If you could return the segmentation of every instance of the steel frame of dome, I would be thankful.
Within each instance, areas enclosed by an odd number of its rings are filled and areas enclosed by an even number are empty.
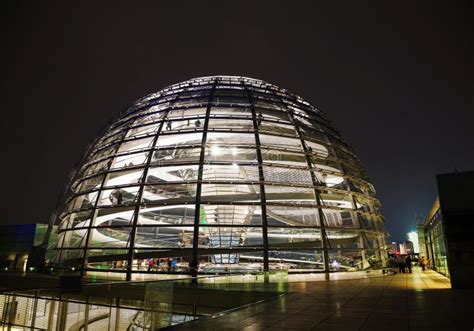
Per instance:
[[[53,260],[62,267],[74,266],[82,271],[97,270],[99,264],[108,271],[123,271],[129,281],[134,272],[139,272],[144,259],[176,257],[180,262],[178,268],[195,275],[198,269],[215,270],[224,266],[265,270],[284,267],[302,271],[317,271],[360,270],[385,265],[385,231],[375,192],[350,145],[323,113],[298,96],[274,85],[255,79],[231,76],[213,76],[193,79],[174,85],[140,99],[109,124],[104,133],[94,141],[72,175],[63,202],[51,218],[58,225],[58,245],[49,248],[57,253]]]

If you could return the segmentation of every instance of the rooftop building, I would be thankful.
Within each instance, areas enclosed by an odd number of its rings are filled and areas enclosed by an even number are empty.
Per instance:
[[[296,272],[324,272],[362,270],[382,267],[385,263],[385,228],[375,190],[350,144],[322,112],[298,96],[276,86],[257,79],[228,76],[213,76],[193,79],[170,86],[140,99],[114,119],[88,149],[72,175],[63,202],[55,214],[54,223],[59,225],[57,245],[49,249],[56,254],[51,262],[61,268],[72,268],[86,272],[114,272],[132,280],[132,274],[149,272],[206,273],[229,271],[287,269]]]

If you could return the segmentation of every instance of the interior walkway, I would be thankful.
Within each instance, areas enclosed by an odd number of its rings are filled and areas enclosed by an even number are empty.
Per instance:
[[[289,284],[290,293],[277,299],[254,305],[213,318],[206,318],[183,325],[176,329],[185,330],[356,330],[445,330],[474,330],[474,312],[472,308],[473,290],[452,290],[448,279],[433,271],[422,272],[415,267],[412,274],[401,274],[356,280],[347,280],[324,282],[302,282]]]

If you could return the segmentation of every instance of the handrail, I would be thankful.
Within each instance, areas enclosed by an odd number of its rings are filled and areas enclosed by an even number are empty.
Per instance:
[[[111,285],[126,284],[140,284],[160,282],[175,281],[180,281],[193,280],[211,278],[216,278],[234,276],[254,274],[264,274],[264,271],[257,271],[253,272],[243,272],[229,273],[221,274],[205,275],[193,277],[184,277],[180,278],[160,279],[149,280],[137,281],[115,281],[99,283],[89,283],[83,284],[84,287],[93,286]],[[198,270],[198,269],[192,267],[188,267],[189,269]]]

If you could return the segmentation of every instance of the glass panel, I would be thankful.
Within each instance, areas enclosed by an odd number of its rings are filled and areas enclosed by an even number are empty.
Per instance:
[[[147,177],[146,182],[151,184],[158,183],[175,182],[179,182],[197,180],[197,174],[199,166],[197,164],[193,165],[167,166],[149,168]]]
[[[113,255],[124,254],[128,254],[128,250],[124,249],[95,249],[91,250],[88,250],[88,256],[90,257],[108,255]]]
[[[161,184],[159,185],[148,185],[144,187],[143,198],[143,203],[150,203],[164,200],[168,203],[195,203],[196,188],[196,184]]]
[[[207,136],[207,140],[206,142],[208,146],[211,145],[211,154],[213,148],[218,147],[233,145],[244,146],[250,145],[251,146],[255,146],[255,135],[252,133],[230,133],[212,132],[208,132]]]
[[[277,202],[280,200],[285,201],[289,201],[293,200],[298,201],[309,201],[313,202],[315,199],[314,190],[310,188],[289,186],[265,185],[265,192],[267,201],[272,201]]]
[[[192,248],[193,244],[193,226],[185,227],[150,227],[137,227],[136,244],[146,248],[151,247],[156,248]]]
[[[88,208],[93,208],[98,195],[98,190],[93,192],[81,195],[78,196],[71,201],[65,211],[68,212],[74,210],[76,210]]]
[[[252,119],[252,113],[250,107],[223,107],[213,106],[210,113],[212,117],[212,115],[230,115],[230,116],[234,115],[243,116],[248,116]]]
[[[95,149],[93,153],[88,157],[88,161],[95,161],[104,158],[113,154],[116,152],[118,143],[114,145],[110,146],[105,148]]]
[[[122,271],[126,271],[127,262],[125,258],[128,253],[128,249],[112,248],[105,249],[94,249],[88,250],[89,262],[87,265],[88,268],[93,269],[100,271],[113,270]],[[102,260],[106,261],[94,261],[94,257],[106,257]],[[108,256],[109,261],[106,260]],[[118,275],[113,277],[120,277]]]
[[[73,213],[63,218],[60,224],[59,228],[62,229],[66,228],[71,229],[71,228],[88,226],[91,218],[93,214],[93,210],[85,210],[87,211],[82,211]]]
[[[227,248],[232,247],[236,248],[236,252],[238,252],[238,247],[259,246],[260,249],[263,244],[261,228],[237,227],[223,227],[201,226],[200,230],[205,236],[208,248]],[[225,261],[220,263],[226,263]]]
[[[376,230],[376,226],[375,224],[367,215],[359,214],[358,219],[360,224],[360,228],[369,230],[374,231]]]
[[[246,271],[250,271],[259,272],[263,271],[262,263],[263,261],[263,255],[262,251],[251,248],[241,253],[227,253],[213,254],[202,249],[199,258],[199,265],[200,271],[208,273],[232,273]],[[256,281],[263,282],[264,279],[263,275],[247,275],[242,277],[248,277],[248,281]]]
[[[233,165],[204,165],[203,180],[210,181],[226,180],[227,181],[259,181],[258,166],[243,166],[235,164]]]
[[[86,240],[87,231],[88,230],[85,229],[81,230],[67,230],[58,234],[58,247],[63,248],[73,248],[84,247],[85,240]]]
[[[321,237],[321,233],[319,229],[304,229],[290,228],[286,227],[284,228],[280,228],[268,227],[268,238],[269,244],[272,248],[276,247],[280,247],[286,249],[298,248],[305,247],[322,247]]]
[[[201,224],[212,225],[261,225],[261,211],[259,206],[247,205],[217,205],[203,204],[201,207],[200,219],[201,217]]]
[[[329,246],[333,249],[337,248],[350,249],[359,249],[363,248],[362,245],[362,239],[360,236],[360,232],[355,232],[345,230],[343,231],[327,230],[326,232],[329,242]]]
[[[123,171],[111,172],[109,173],[108,178],[104,184],[104,187],[117,186],[119,185],[134,184],[139,182],[143,174],[143,169],[138,169],[134,170],[127,170]]]
[[[309,249],[305,250],[275,250],[269,251],[270,269],[289,269],[295,272],[302,271],[323,271],[324,269],[323,255],[321,250],[315,250]]]
[[[154,152],[151,164],[153,166],[157,165],[162,166],[172,165],[178,163],[190,163],[199,162],[201,149],[200,147],[196,148],[181,148],[161,149]]]
[[[164,118],[167,112],[165,111],[160,111],[162,112],[155,113],[145,116],[141,116],[136,119],[133,124],[134,126],[138,125],[147,124],[147,123],[158,126],[163,118]],[[166,108],[164,105],[159,105],[149,108],[148,112],[150,113],[155,112],[162,110]]]
[[[123,142],[120,146],[117,152],[119,153],[126,152],[136,151],[152,147],[152,144],[154,137],[148,137],[150,138],[145,138],[134,140]]]
[[[78,193],[81,192],[87,191],[96,188],[100,188],[100,186],[104,177],[104,175],[98,175],[100,176],[96,176],[84,180],[79,183],[74,191]]]
[[[99,201],[99,206],[114,206],[126,204],[130,204],[136,202],[136,198],[138,193],[139,187],[125,187],[127,188],[122,188],[103,190],[101,193],[101,197]]]
[[[318,139],[323,141],[327,141],[327,135],[320,131],[325,131],[324,127],[317,121],[314,120],[309,118],[297,116],[294,117],[294,122],[298,125],[302,133],[306,136],[312,137],[316,137]]]
[[[350,195],[337,192],[332,192],[328,189],[328,193],[321,193],[321,200],[323,205],[328,206],[347,209],[348,211],[352,211],[352,198]]]
[[[206,97],[197,98],[181,99],[178,100],[174,102],[173,106],[176,107],[202,107],[208,104],[209,100],[209,99],[206,95]]]
[[[124,155],[115,157],[113,162],[111,166],[111,169],[115,169],[129,167],[146,164],[147,157],[149,153],[149,152],[144,152],[140,153],[128,154]]]
[[[128,130],[126,129],[119,129],[122,131],[117,131],[113,134],[109,134],[98,142],[96,146],[97,147],[101,147],[121,141],[126,134]]]
[[[288,149],[295,151],[303,151],[303,149],[301,145],[301,141],[299,139],[293,138],[281,137],[263,134],[259,134],[260,140],[260,142],[263,147],[283,148]]]
[[[161,148],[173,147],[175,148],[183,146],[196,145],[200,146],[202,142],[202,132],[195,132],[191,133],[183,133],[177,134],[161,135],[158,139],[156,147]]]
[[[292,125],[279,123],[274,122],[262,121],[263,116],[261,116],[257,115],[259,131],[261,133],[268,133],[273,134],[271,133],[278,134],[278,135],[282,134],[294,137],[296,138],[297,134],[293,126]]]
[[[225,129],[245,131],[253,130],[253,121],[250,119],[217,119],[211,118],[209,121],[209,129]]]
[[[104,223],[96,228],[91,229],[91,236],[90,240],[89,247],[109,247],[107,248],[116,247],[122,247],[124,248],[129,246],[131,227],[120,227],[112,228],[114,227],[109,227]]]
[[[104,160],[87,166],[85,171],[84,176],[90,176],[97,173],[108,170],[110,160],[108,159]]]
[[[129,138],[135,138],[147,136],[152,135],[157,133],[160,125],[159,121],[158,123],[154,123],[150,125],[143,125],[136,127],[133,128],[129,130],[126,137]]]
[[[120,207],[99,209],[93,226],[100,227],[115,227],[128,226],[132,225],[133,218],[134,212],[134,206],[127,207]]]
[[[322,157],[326,157],[329,156],[329,153],[327,148],[323,145],[315,142],[309,141],[306,140],[305,142],[309,153],[315,153],[318,155]]]
[[[257,115],[262,114],[262,117],[264,120],[267,119],[280,121],[284,123],[290,123],[290,119],[287,112],[273,109],[256,107],[256,111]]]
[[[269,163],[283,165],[293,165],[305,167],[307,166],[307,162],[303,153],[298,153],[282,150],[263,148],[261,148],[262,159],[265,163]]]
[[[205,161],[224,161],[231,162],[236,165],[241,162],[257,162],[256,149],[254,145],[252,148],[240,147],[242,146],[236,147],[237,146],[232,147],[225,143],[226,144],[218,144],[206,146],[206,152]]]
[[[270,226],[320,226],[319,218],[318,209],[314,208],[296,207],[279,206],[267,205],[267,221]]]
[[[239,185],[231,184],[203,184],[202,186],[201,201],[208,202],[216,201],[231,202],[229,203],[238,202],[260,202],[260,188],[258,184]]]
[[[192,118],[188,117],[187,119],[178,119],[172,120],[170,119],[166,120],[162,130],[162,132],[178,132],[193,131],[197,129],[202,129],[202,128],[204,124],[204,117],[198,118]]]
[[[194,224],[194,216],[195,204],[189,204],[190,205],[155,206],[151,207],[151,206],[141,208],[139,217],[138,224],[142,226],[155,226],[160,225],[164,226],[169,225],[169,226],[187,224],[191,225]],[[192,231],[192,229],[190,228],[185,231]]]
[[[187,108],[177,109],[173,110],[168,113],[167,119],[175,119],[182,118],[195,117],[199,116],[200,117],[204,117],[206,113],[206,109],[205,107],[201,107],[199,108]]]
[[[352,218],[352,214],[348,211],[342,211],[327,209],[323,209],[323,211],[325,218],[325,223],[327,227],[348,227],[352,228],[355,227],[356,221]]]
[[[267,108],[274,109],[285,110],[285,106],[283,105],[279,102],[273,102],[269,100],[263,100],[259,98],[255,100],[254,101],[255,107],[260,109],[261,108]]]
[[[273,166],[271,167],[265,166],[263,167],[265,182],[276,182],[294,184],[305,184],[312,185],[311,173],[307,170],[286,168],[282,168]]]

